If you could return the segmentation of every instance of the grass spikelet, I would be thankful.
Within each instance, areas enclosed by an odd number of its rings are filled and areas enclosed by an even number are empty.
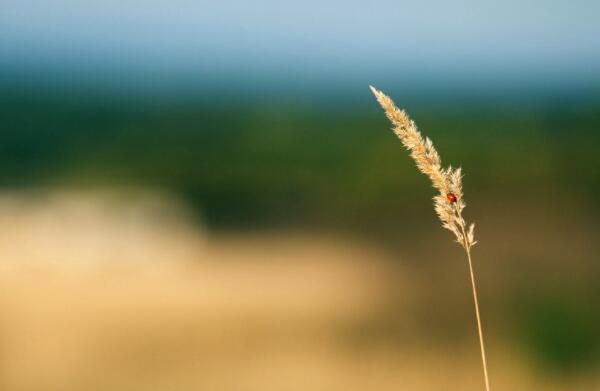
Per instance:
[[[490,391],[482,327],[476,287],[471,256],[471,249],[477,243],[474,239],[474,223],[468,226],[461,214],[466,206],[463,198],[462,183],[462,168],[442,167],[441,159],[432,142],[429,138],[422,136],[413,120],[402,110],[398,109],[392,100],[386,95],[371,86],[370,88],[393,126],[393,130],[410,154],[419,170],[430,178],[432,185],[439,193],[433,197],[435,211],[443,226],[454,234],[456,241],[462,246],[466,253],[473,295],[485,384],[486,390]]]

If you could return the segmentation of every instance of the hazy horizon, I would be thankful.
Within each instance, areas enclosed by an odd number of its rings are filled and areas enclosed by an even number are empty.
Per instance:
[[[463,0],[459,4],[430,1],[401,3],[386,1],[368,7],[360,2],[329,1],[324,4],[315,0],[282,3],[266,0],[250,4],[239,0],[219,3],[179,1],[175,3],[156,1],[140,7],[135,1],[80,2],[64,1],[9,1],[0,6],[0,80],[11,81],[37,79],[68,83],[73,81],[99,85],[124,85],[164,88],[214,88],[236,84],[255,89],[277,89],[279,85],[307,87],[324,83],[332,85],[382,83],[424,86],[437,84],[442,88],[501,89],[526,85],[538,88],[597,88],[600,82],[597,70],[600,65],[599,24],[600,4],[590,1],[548,3],[540,1],[521,2],[514,0],[491,4]]]

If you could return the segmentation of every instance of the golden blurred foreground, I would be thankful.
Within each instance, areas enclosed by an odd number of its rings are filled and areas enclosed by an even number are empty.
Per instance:
[[[383,250],[361,240],[304,233],[245,233],[210,235],[190,220],[188,210],[165,194],[147,192],[47,191],[35,194],[11,193],[0,198],[0,390],[32,390],[209,390],[213,391],[396,390],[481,390],[483,386],[475,336],[448,345],[422,331],[414,320],[423,296],[433,287],[411,275],[411,270]],[[494,336],[492,325],[487,324],[492,340],[489,350],[492,385],[498,390],[600,390],[600,378],[570,379],[568,384],[558,383],[533,372],[518,354]],[[457,313],[469,313],[470,308],[456,308]],[[463,326],[474,332],[474,323],[468,322]]]

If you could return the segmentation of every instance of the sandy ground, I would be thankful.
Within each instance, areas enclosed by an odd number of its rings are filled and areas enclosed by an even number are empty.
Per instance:
[[[189,219],[188,211],[163,193],[53,192],[35,195],[7,194],[0,198],[0,389],[9,391],[132,390],[290,391],[301,390],[483,390],[477,346],[469,339],[455,344],[439,343],[420,332],[412,317],[423,283],[383,250],[360,240],[303,233],[246,233],[211,235]],[[490,371],[495,390],[600,390],[600,377],[559,381],[538,374],[500,339],[490,342]],[[384,326],[391,312],[396,320],[391,331]]]

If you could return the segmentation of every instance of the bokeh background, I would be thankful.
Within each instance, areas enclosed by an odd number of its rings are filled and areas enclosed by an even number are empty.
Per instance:
[[[600,230],[598,226],[600,181],[600,3],[593,1],[376,1],[152,1],[3,0],[0,9],[0,390],[261,390],[482,390],[483,384],[465,256],[436,220],[431,205],[432,189],[403,150],[367,87],[371,83],[392,96],[434,141],[445,162],[464,167],[468,219],[476,222],[479,243],[474,250],[492,385],[497,390],[600,390]]]

